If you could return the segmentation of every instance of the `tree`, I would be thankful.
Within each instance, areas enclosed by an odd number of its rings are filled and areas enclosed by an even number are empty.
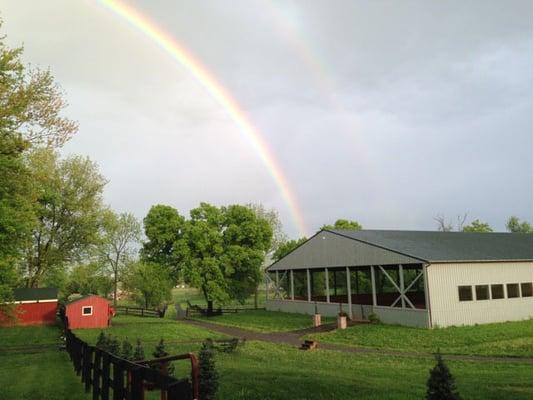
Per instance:
[[[509,232],[516,233],[533,233],[533,225],[526,221],[520,221],[520,219],[519,218],[515,216],[511,216],[508,221],[506,225],[507,228]]]
[[[50,71],[29,70],[21,60],[23,48],[10,49],[5,44],[5,37],[1,35],[0,40],[0,308],[9,315],[11,307],[5,305],[13,299],[12,290],[19,282],[19,275],[14,266],[21,260],[23,251],[31,240],[31,232],[37,221],[34,212],[35,198],[30,174],[24,163],[23,155],[33,145],[61,146],[76,130],[76,123],[59,116],[66,104],[58,87],[54,82]]]
[[[90,263],[77,265],[72,269],[68,275],[65,291],[67,295],[78,293],[83,295],[94,294],[99,294],[107,298],[113,287],[113,281],[104,272],[102,266],[95,262]]]
[[[175,282],[179,279],[182,264],[187,252],[186,244],[183,238],[183,230],[185,222],[185,218],[179,214],[177,210],[172,207],[164,205],[156,205],[151,207],[147,215],[143,220],[145,235],[148,240],[144,242],[141,251],[141,259],[146,262],[153,262],[165,267]]]
[[[141,339],[137,339],[135,348],[133,353],[132,360],[135,361],[141,361],[145,359],[144,349],[140,340]]]
[[[166,350],[166,345],[165,347],[164,339],[160,339],[160,341],[156,347],[152,355],[156,358],[162,358],[168,356],[169,354]],[[161,366],[163,371],[165,371],[167,375],[173,375],[174,371],[174,365],[170,362],[163,362]]]
[[[437,222],[437,227],[438,231],[445,232],[455,231],[454,230],[454,226],[451,221],[447,221],[445,217],[441,215],[438,216],[433,219]],[[468,216],[466,212],[465,214],[457,216],[457,220],[456,229],[458,231],[462,231]]]
[[[348,230],[362,230],[362,226],[357,221],[351,220],[342,219],[338,219],[334,224],[335,225],[322,225],[321,230],[341,229]]]
[[[272,231],[272,238],[271,247],[267,253],[271,254],[276,251],[281,245],[287,241],[287,237],[283,231],[283,226],[280,219],[279,214],[275,209],[267,209],[261,204],[254,204],[250,203],[245,205],[252,210],[256,215],[257,217],[268,221]]]
[[[199,353],[199,372],[200,378],[199,397],[203,400],[215,400],[219,384],[219,376],[216,368],[212,343],[209,339],[203,343]]]
[[[124,341],[123,339],[120,355],[120,357],[126,360],[131,360],[132,358],[133,348],[130,342],[126,339]]]
[[[0,39],[0,131],[2,135],[21,139],[33,145],[42,145],[58,147],[64,144],[77,131],[77,124],[69,119],[60,116],[61,112],[67,106],[59,86],[55,83],[50,71],[41,71],[37,69],[30,69],[25,66],[21,59],[23,48],[9,49],[4,42],[5,38],[3,35]]]
[[[219,208],[202,202],[199,207],[190,211],[191,219],[185,224],[185,236],[187,247],[184,275],[188,283],[200,289],[203,294],[208,306],[208,312],[212,312],[214,301],[223,304],[230,300],[236,300],[242,302],[254,292],[261,279],[261,267],[266,253],[270,248],[272,236],[272,230],[267,220],[260,218],[246,206],[234,205]]]
[[[56,268],[62,268],[79,260],[88,249],[98,243],[100,221],[103,208],[102,201],[102,193],[106,182],[95,164],[87,158],[74,156],[61,160],[55,150],[41,149],[32,152],[27,162],[37,193],[36,215],[38,222],[33,230],[31,242],[27,245],[22,271],[28,287],[37,287],[47,273]]]
[[[134,298],[146,307],[159,307],[163,302],[171,299],[172,280],[169,275],[165,267],[155,263],[149,263],[137,262],[130,265],[124,280],[125,288],[131,292]]]
[[[108,267],[113,277],[113,301],[116,306],[117,298],[117,289],[121,274],[128,263],[131,259],[135,251],[134,246],[140,241],[141,229],[140,225],[136,218],[130,213],[125,213],[117,214],[108,209],[103,214],[103,232],[99,247],[100,254]]]
[[[299,239],[291,240],[287,241],[279,246],[277,250],[273,253],[272,257],[274,261],[277,261],[284,257],[296,248],[308,240],[306,237],[303,237]]]
[[[462,231],[465,232],[469,232],[488,233],[493,232],[493,230],[488,223],[482,222],[478,219],[477,219],[473,221],[468,225],[464,225]]]
[[[427,389],[426,400],[460,400],[460,396],[455,385],[454,379],[445,363],[444,362],[440,353],[437,353],[435,357],[437,362],[436,366],[430,371],[430,376],[427,382]]]

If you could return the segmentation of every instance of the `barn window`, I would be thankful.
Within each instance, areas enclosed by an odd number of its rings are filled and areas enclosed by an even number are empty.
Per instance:
[[[471,301],[473,300],[472,291],[472,287],[470,286],[460,286],[458,287],[459,295],[459,301]]]
[[[93,307],[91,306],[86,306],[82,308],[82,315],[84,316],[88,316],[92,315],[93,309]]]
[[[475,286],[476,296],[476,300],[489,300],[489,286],[487,285],[477,285]]]
[[[494,284],[496,285],[491,285],[491,295],[492,299],[503,299],[504,297],[504,289],[502,284]]]
[[[533,297],[533,284],[530,282],[526,282],[528,283],[522,283],[521,286],[522,297]]]
[[[520,297],[519,288],[519,287],[518,283],[513,283],[511,284],[507,284],[507,297],[510,298],[515,298]]]

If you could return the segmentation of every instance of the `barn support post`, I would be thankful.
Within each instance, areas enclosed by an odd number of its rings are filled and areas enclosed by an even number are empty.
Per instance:
[[[325,268],[325,277],[326,295],[326,302],[329,303],[330,303],[330,296],[329,281],[328,268]]]
[[[291,296],[291,300],[294,300],[294,276],[293,269],[291,269],[290,272],[290,284]]]
[[[346,276],[347,292],[348,304],[349,312],[348,314],[350,319],[353,319],[352,307],[351,288],[350,269],[349,267],[346,267]]]
[[[308,268],[306,269],[307,281],[307,294],[308,302],[311,302],[311,288],[310,273],[310,269]]]
[[[277,269],[275,272],[276,283],[275,281],[276,287],[276,291],[275,289],[276,296],[274,297],[278,298],[281,298],[280,294],[279,281],[279,272]]]
[[[373,306],[376,306],[377,304],[376,288],[375,277],[375,270],[374,266],[372,266],[370,267],[371,271],[371,276],[372,294]]]
[[[400,289],[401,297],[401,301],[402,309],[406,309],[405,294],[404,277],[404,273],[402,264],[399,264],[398,267],[399,277]]]

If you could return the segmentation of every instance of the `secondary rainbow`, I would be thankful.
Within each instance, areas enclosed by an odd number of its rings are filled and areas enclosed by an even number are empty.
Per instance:
[[[298,230],[300,235],[307,235],[307,230],[296,197],[291,189],[287,179],[274,155],[258,130],[251,122],[247,115],[220,82],[183,46],[174,38],[160,28],[145,15],[135,8],[121,1],[99,0],[98,2],[125,20],[156,43],[160,47],[191,72],[193,76],[197,79],[226,111],[235,123],[239,126],[241,131],[272,175],[273,179],[290,211],[294,223]]]

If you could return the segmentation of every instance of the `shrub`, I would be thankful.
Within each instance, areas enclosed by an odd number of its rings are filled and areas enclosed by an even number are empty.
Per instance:
[[[219,376],[215,364],[215,356],[213,346],[213,342],[210,340],[205,340],[199,353],[199,367],[200,383],[199,387],[200,393],[200,399],[205,400],[211,400],[215,399],[219,384]]]
[[[126,340],[123,340],[122,345],[120,356],[122,358],[126,360],[131,360],[132,358],[133,348],[130,342]]]
[[[136,346],[133,353],[132,360],[135,361],[141,361],[145,359],[144,349],[143,348],[140,339],[137,339],[136,344]]]
[[[444,362],[439,351],[435,357],[437,362],[436,366],[430,371],[430,376],[427,382],[427,389],[426,400],[461,400],[460,396],[455,385],[454,379],[445,363]]]
[[[104,332],[105,331],[101,331],[97,338],[96,347],[100,349],[105,351],[109,351],[109,339]]]
[[[368,320],[373,324],[379,324],[381,322],[378,316],[374,313],[370,313],[368,316]]]
[[[115,355],[120,356],[120,344],[117,338],[108,338],[108,347],[107,351],[112,354]]]
[[[156,358],[160,358],[165,357],[169,355],[165,348],[164,339],[161,339],[157,346],[156,347],[152,355]],[[167,362],[161,364],[162,367],[166,365],[166,369],[168,376],[173,375],[174,371],[174,365],[171,363]]]

